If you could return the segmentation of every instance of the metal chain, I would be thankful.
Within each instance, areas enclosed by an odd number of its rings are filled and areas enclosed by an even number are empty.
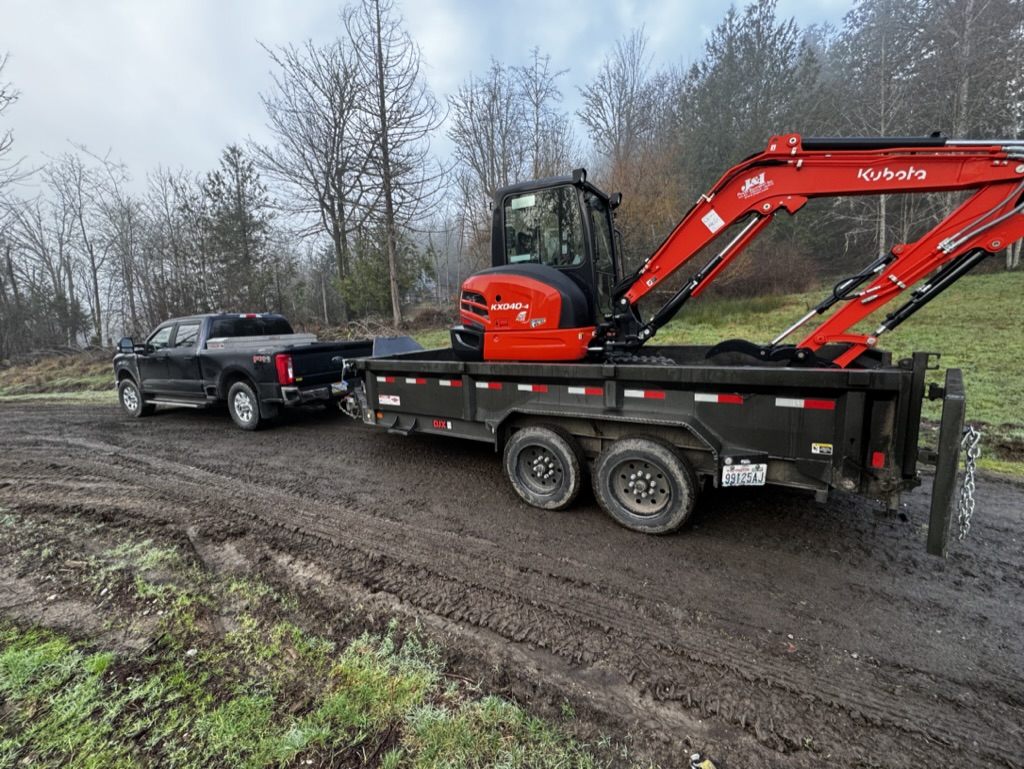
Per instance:
[[[958,540],[963,541],[970,529],[971,521],[975,508],[975,477],[977,460],[981,453],[980,442],[982,434],[970,425],[965,430],[961,445],[962,450],[966,452],[965,473],[958,504],[958,517],[959,533]]]

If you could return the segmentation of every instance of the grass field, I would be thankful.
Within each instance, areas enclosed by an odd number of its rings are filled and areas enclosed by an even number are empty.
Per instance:
[[[133,537],[123,529],[90,519],[0,510],[0,536],[13,567],[40,582],[47,572],[74,572],[74,579],[47,581],[42,595],[56,608],[58,596],[87,604],[104,622],[105,644],[79,639],[42,627],[0,620],[0,766],[75,769],[115,769],[154,766],[188,769],[322,766],[435,767],[494,766],[586,769],[606,765],[594,752],[622,751],[618,746],[584,746],[507,699],[485,694],[474,682],[450,673],[440,649],[422,638],[416,627],[400,627],[394,620],[378,630],[361,630],[365,619],[332,620],[332,639],[299,625],[308,620],[295,597],[254,578],[232,578],[208,572],[189,549]],[[573,721],[572,706],[564,704],[563,724]]]

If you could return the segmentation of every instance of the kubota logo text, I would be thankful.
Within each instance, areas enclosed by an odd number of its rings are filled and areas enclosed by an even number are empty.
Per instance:
[[[856,179],[870,182],[913,181],[924,181],[927,177],[927,171],[924,169],[917,169],[912,166],[908,168],[895,170],[885,167],[881,169],[859,168]]]

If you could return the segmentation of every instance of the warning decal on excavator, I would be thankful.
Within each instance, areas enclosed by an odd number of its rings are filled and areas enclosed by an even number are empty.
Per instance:
[[[714,233],[721,229],[725,224],[725,222],[719,214],[712,208],[708,213],[703,216],[701,220],[711,233]]]

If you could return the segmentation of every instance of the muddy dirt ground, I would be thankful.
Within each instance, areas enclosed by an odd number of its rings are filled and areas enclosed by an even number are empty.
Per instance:
[[[570,702],[577,716],[572,729],[587,740],[605,734],[631,745],[631,756],[680,767],[693,747],[705,751],[720,768],[844,766],[887,767],[1023,767],[1024,759],[1024,487],[992,478],[980,478],[973,528],[944,561],[924,553],[929,494],[925,487],[907,495],[897,515],[857,498],[837,495],[824,505],[802,494],[775,489],[704,491],[693,522],[676,536],[650,537],[625,531],[601,513],[589,492],[567,513],[540,512],[521,503],[502,476],[501,463],[489,446],[440,438],[390,436],[324,411],[295,411],[257,434],[238,431],[225,412],[160,409],[154,417],[131,421],[112,404],[0,404],[0,507],[45,515],[89,515],[144,534],[189,542],[210,568],[254,573],[298,591],[311,618],[344,611],[414,620],[450,650],[456,671],[549,716]],[[17,610],[0,590],[0,611],[8,615]]]

